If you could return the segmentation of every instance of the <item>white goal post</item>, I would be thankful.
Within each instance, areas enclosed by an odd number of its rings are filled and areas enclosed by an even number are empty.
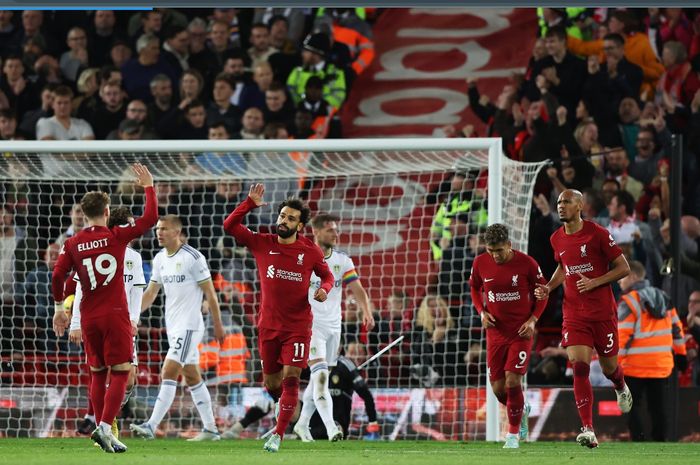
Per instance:
[[[456,439],[499,439],[499,407],[487,386],[486,421],[466,407],[450,416],[439,411],[450,395],[461,398],[457,405],[466,405],[472,389],[486,388],[485,357],[476,347],[482,342],[478,326],[472,324],[466,296],[443,296],[439,286],[460,283],[441,283],[442,263],[431,254],[431,223],[440,203],[451,197],[445,188],[454,172],[463,174],[471,208],[466,226],[469,237],[476,237],[487,223],[503,222],[510,228],[513,247],[527,252],[529,222],[535,178],[545,163],[521,163],[504,157],[499,138],[395,138],[389,139],[306,140],[8,141],[0,149],[0,205],[23,240],[16,239],[12,269],[0,270],[0,283],[6,307],[15,312],[0,323],[4,359],[14,366],[0,381],[0,399],[16,399],[18,418],[0,419],[0,435],[18,435],[13,424],[21,424],[34,436],[64,435],[60,428],[72,428],[72,420],[83,413],[84,379],[75,347],[54,339],[43,341],[41,303],[51,298],[27,277],[42,264],[41,252],[73,228],[71,207],[87,189],[101,188],[112,194],[114,206],[121,202],[138,212],[142,202],[139,192],[123,188],[130,182],[129,163],[144,162],[166,193],[161,212],[188,216],[187,236],[208,258],[214,275],[211,253],[221,254],[221,283],[248,279],[233,276],[247,261],[236,247],[227,245],[220,229],[222,211],[230,212],[252,182],[264,182],[273,202],[301,192],[316,212],[336,213],[341,219],[341,247],[352,257],[377,311],[395,290],[404,289],[413,325],[421,299],[428,294],[441,295],[455,314],[455,353],[452,358],[432,358],[437,378],[425,377],[414,367],[429,364],[414,350],[421,347],[414,335],[367,371],[376,394],[401,403],[399,411],[387,415],[393,423],[384,425],[382,437],[411,437],[411,422],[422,416],[410,399],[420,398],[424,416],[429,415],[428,430]],[[143,358],[136,398],[149,413],[164,343],[157,332],[160,313],[150,315],[139,334]],[[254,402],[260,387],[251,368],[247,382],[226,390],[216,417],[228,424]],[[186,392],[179,393],[171,414],[172,432],[179,434],[197,421]],[[234,290],[245,311],[256,306],[255,284],[248,291]],[[249,314],[229,324],[247,335],[256,332]],[[275,205],[257,218],[262,229],[274,221]],[[474,372],[463,372],[459,366],[472,354]],[[56,366],[26,373],[48,358]],[[152,238],[139,242],[147,256],[154,247]],[[249,340],[249,366],[255,361],[255,343]],[[361,411],[352,421],[361,428],[366,420]],[[357,333],[369,348],[373,335]],[[456,247],[449,233],[441,247]],[[229,168],[232,159],[241,160],[245,167]],[[425,389],[428,395],[411,395],[413,389]],[[219,386],[211,381],[211,389],[219,394]],[[235,195],[225,190],[235,184]]]

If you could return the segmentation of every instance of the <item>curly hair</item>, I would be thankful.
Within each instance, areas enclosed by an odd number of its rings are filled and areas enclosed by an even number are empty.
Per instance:
[[[109,228],[126,224],[129,222],[129,218],[133,217],[131,210],[127,207],[121,206],[110,209],[110,217],[108,223]]]
[[[483,235],[485,243],[488,245],[492,245],[501,244],[509,241],[509,233],[507,228],[504,224],[497,223],[487,227]]]

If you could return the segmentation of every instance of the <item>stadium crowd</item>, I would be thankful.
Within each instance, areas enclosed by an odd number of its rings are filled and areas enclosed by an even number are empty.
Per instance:
[[[0,12],[0,140],[273,139],[343,137],[338,114],[356,79],[374,59],[371,26],[372,13],[366,9],[160,9],[142,12]],[[484,135],[502,137],[507,156],[524,162],[555,160],[537,179],[528,250],[549,277],[556,266],[547,237],[560,225],[555,206],[558,194],[571,187],[585,193],[585,217],[604,225],[631,261],[641,262],[643,272],[634,289],[651,286],[669,291],[668,262],[670,254],[670,163],[672,134],[684,134],[682,300],[676,304],[686,331],[688,355],[674,358],[686,384],[700,384],[697,344],[700,340],[700,123],[700,12],[677,8],[625,10],[540,8],[538,36],[525,74],[514,76],[497,97],[480,94],[477,80],[467,79],[471,109],[487,126]],[[376,313],[377,327],[369,334],[363,330],[355,302],[349,297],[344,306],[346,343],[361,342],[366,353],[374,353],[402,333],[408,338],[367,376],[371,383],[427,385],[484,385],[485,369],[479,321],[469,303],[468,278],[473,258],[484,250],[478,234],[487,224],[484,180],[469,172],[453,173],[430,198],[437,211],[430,234],[435,275],[425,290],[399,289],[380,297],[385,307]],[[84,191],[66,182],[44,189],[21,179],[2,187],[0,216],[3,361],[9,369],[31,354],[63,351],[77,355],[79,349],[50,332],[49,279],[62,241],[85,226],[78,200]],[[223,234],[221,219],[244,198],[248,187],[238,180],[209,185],[157,183],[159,212],[183,217],[188,242],[209,257],[228,333],[245,335],[245,382],[258,380],[254,318],[257,275],[250,256]],[[529,382],[549,384],[570,382],[570,370],[560,348],[561,295],[552,299],[539,324]],[[239,154],[201,154],[185,167],[194,175],[201,170],[227,176],[254,162]],[[156,309],[141,330],[141,346],[164,354],[166,341],[149,328],[159,328],[161,316]],[[272,205],[299,190],[297,183],[281,181],[270,189]],[[158,246],[152,235],[139,243],[145,264],[150,262]],[[265,230],[271,210],[247,217],[248,227]],[[473,125],[443,128],[447,135],[476,136]],[[115,200],[131,198],[126,187],[114,183]],[[216,372],[215,363],[204,359],[202,366]],[[617,286],[617,298],[631,291]]]

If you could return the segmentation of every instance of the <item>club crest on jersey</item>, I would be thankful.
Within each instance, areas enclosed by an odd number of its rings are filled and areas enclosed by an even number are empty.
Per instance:
[[[181,271],[182,265],[180,262],[177,262],[175,266],[176,271],[179,272]]]
[[[134,264],[132,260],[128,260],[124,262],[126,267],[130,272],[133,268]]]
[[[586,248],[587,248],[587,244],[585,244],[580,247],[581,257],[587,257],[587,253]]]
[[[518,276],[517,274],[512,276],[512,285],[513,287],[517,287],[518,286],[518,282],[519,274]]]
[[[333,375],[331,378],[332,383],[334,384],[338,384],[340,381],[340,377],[337,375]]]
[[[302,254],[298,254],[297,260],[297,264],[299,265],[303,265],[304,253],[300,253]]]
[[[340,273],[340,267],[341,269],[340,265],[334,265],[333,268],[335,274],[336,272],[336,274]]]

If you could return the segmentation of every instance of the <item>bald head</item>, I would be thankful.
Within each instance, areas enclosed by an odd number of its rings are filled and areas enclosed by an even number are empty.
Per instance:
[[[583,195],[580,191],[573,189],[567,189],[560,194],[557,201],[557,210],[561,221],[565,223],[576,222],[581,220],[581,212],[583,208]]]
[[[693,239],[697,239],[700,235],[700,220],[696,217],[690,215],[686,215],[681,217],[681,226],[682,230],[689,238]]]

